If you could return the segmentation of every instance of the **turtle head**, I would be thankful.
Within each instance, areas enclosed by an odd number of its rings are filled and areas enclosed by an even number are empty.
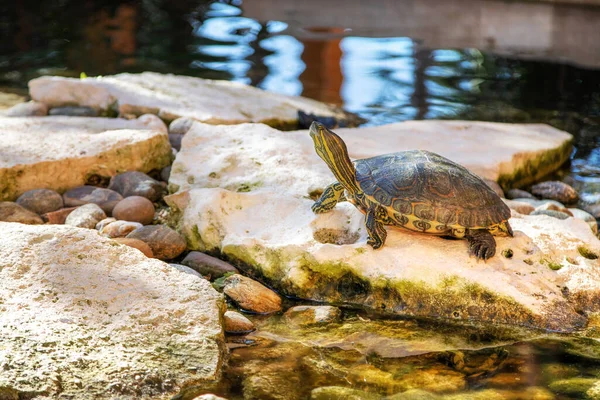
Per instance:
[[[336,134],[317,121],[311,123],[309,132],[314,144],[316,152],[325,162],[341,184],[347,189],[353,192],[358,191],[356,180],[356,170],[348,154],[347,148],[343,140]]]

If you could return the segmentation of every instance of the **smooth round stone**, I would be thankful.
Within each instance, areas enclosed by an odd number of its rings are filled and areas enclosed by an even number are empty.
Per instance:
[[[576,208],[569,208],[569,210],[573,216],[573,217],[584,220],[589,225],[593,232],[597,234],[598,232],[598,224],[595,218],[589,213],[583,210]]]
[[[182,264],[187,266],[193,269],[210,280],[213,280],[221,277],[227,273],[240,273],[235,267],[230,264],[215,257],[196,251],[192,251],[183,259]]]
[[[42,218],[46,223],[51,224],[64,224],[68,215],[78,207],[69,207],[67,208],[63,208],[56,211],[51,212],[43,214]]]
[[[91,229],[95,229],[96,224],[107,217],[104,211],[97,204],[91,203],[78,207],[69,214],[65,220],[65,224],[67,225]]]
[[[188,117],[181,117],[172,121],[169,126],[169,134],[178,135],[182,136],[186,134],[194,123],[195,121]]]
[[[62,116],[85,117],[98,117],[98,112],[94,109],[90,107],[84,106],[65,106],[63,107],[56,107],[49,110],[49,115],[54,116]]]
[[[173,134],[169,134],[168,136],[170,144],[172,148],[178,151],[180,151],[181,147],[181,143],[183,138],[183,135]]]
[[[113,190],[95,187],[86,185],[68,190],[68,191],[63,194],[63,200],[66,207],[78,206],[91,203],[96,204],[107,214],[111,214],[113,209],[117,203],[123,199],[121,195]]]
[[[111,180],[108,188],[121,194],[123,197],[138,196],[144,197],[153,202],[160,200],[165,193],[165,188],[160,182],[141,172],[137,171],[130,171],[114,176]]]
[[[34,189],[36,190],[31,190],[24,193],[16,200],[16,203],[27,209],[40,215],[58,210],[63,207],[63,197],[58,193],[49,189]]]
[[[485,179],[485,177],[483,180],[499,197],[504,198],[505,196],[504,192],[500,185],[495,181],[489,179]]]
[[[172,229],[162,225],[149,225],[137,229],[127,235],[127,238],[132,238],[141,240],[148,244],[152,250],[155,258],[166,260],[174,258],[181,254],[186,248],[186,241],[182,236]]]
[[[511,189],[506,193],[506,197],[509,199],[514,200],[522,198],[524,198],[537,199],[532,194],[524,190],[518,189]]]
[[[339,321],[341,315],[341,311],[339,308],[332,306],[296,306],[289,309],[284,313],[284,317],[287,322],[292,324],[305,326],[310,325],[317,325],[326,324]]]
[[[110,218],[106,218],[98,222],[95,227],[96,230],[101,231],[104,227],[113,222],[117,221],[117,219],[112,217],[108,217]]]
[[[536,209],[530,214],[528,215],[545,215],[553,217],[559,219],[563,220],[571,217],[571,216],[565,213],[559,211],[551,210],[540,209]]]
[[[41,217],[37,214],[23,207],[16,203],[12,202],[0,202],[0,221],[7,222],[16,222],[26,224],[42,224],[44,223]]]
[[[150,258],[154,257],[152,250],[148,244],[141,240],[137,239],[122,237],[117,238],[112,239],[119,243],[130,247],[135,248],[143,253],[146,257]]]
[[[535,207],[528,203],[514,200],[504,199],[503,198],[504,203],[511,209],[519,213],[524,215],[528,215],[535,210]]]
[[[127,221],[137,222],[143,225],[147,225],[151,223],[154,217],[155,211],[153,203],[145,197],[137,196],[131,196],[124,199],[117,203],[112,212],[112,216],[120,220]]]
[[[110,223],[103,227],[100,231],[101,234],[110,238],[125,237],[134,230],[139,228],[143,226],[141,223],[128,221],[123,221],[119,220]]]
[[[255,330],[254,324],[247,318],[243,315],[238,312],[234,311],[226,311],[224,315],[224,329],[226,333],[237,334],[243,334],[251,332]]]
[[[3,112],[3,116],[10,117],[19,117],[40,116],[44,116],[48,115],[48,108],[46,104],[40,102],[32,101],[21,103],[17,104]]]
[[[547,181],[532,186],[531,193],[544,199],[554,200],[566,204],[576,203],[580,196],[574,188],[567,184],[559,181]]]
[[[281,299],[279,295],[270,289],[260,283],[242,275],[236,274],[227,277],[224,281],[223,292],[239,305],[242,309],[258,313],[264,314],[276,312],[281,310]]]
[[[161,179],[165,182],[169,182],[168,181],[170,177],[171,170],[171,166],[167,166],[161,170],[160,175]]]

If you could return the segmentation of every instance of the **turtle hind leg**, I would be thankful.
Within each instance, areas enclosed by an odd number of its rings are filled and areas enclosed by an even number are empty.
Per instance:
[[[490,232],[482,229],[474,230],[470,229],[466,231],[465,236],[469,243],[469,254],[474,255],[479,259],[483,259],[484,261],[494,256],[496,249],[496,243],[494,238]]]
[[[324,192],[317,201],[313,204],[311,208],[314,213],[324,213],[329,211],[333,209],[338,202],[342,201],[346,201],[344,194],[345,188],[338,182],[334,182],[325,188]]]
[[[377,249],[381,247],[384,243],[387,236],[387,232],[382,222],[376,219],[376,209],[370,209],[367,214],[365,223],[367,231],[369,237],[367,243],[373,247],[373,249]]]

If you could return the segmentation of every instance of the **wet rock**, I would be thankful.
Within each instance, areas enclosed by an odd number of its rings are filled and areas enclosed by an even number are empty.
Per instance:
[[[198,382],[213,381],[220,377],[226,349],[220,321],[224,308],[223,296],[216,292],[206,280],[174,270],[159,260],[147,258],[138,251],[122,246],[89,230],[57,225],[26,225],[0,222],[0,298],[11,301],[3,301],[0,334],[2,339],[0,393],[17,392],[18,398],[79,399],[164,399],[173,397],[180,389]]]
[[[98,117],[98,111],[90,107],[66,106],[64,107],[55,107],[50,109],[49,115],[54,116],[61,116],[84,117]]]
[[[571,216],[561,211],[560,211],[544,209],[537,209],[530,213],[530,215],[544,215],[551,216],[551,217],[563,220],[568,218]]]
[[[161,179],[165,182],[168,182],[170,176],[171,170],[171,166],[167,166],[161,170],[160,175]]]
[[[483,180],[499,197],[504,198],[505,196],[503,189],[501,187],[496,181],[489,179],[484,178]]]
[[[245,376],[242,383],[243,389],[244,399],[278,400],[299,399],[304,398],[300,393],[304,388],[303,382],[298,375],[285,374],[281,371],[288,371],[295,366],[290,362],[278,362],[275,359],[268,369],[262,370]]]
[[[595,218],[589,213],[583,210],[576,208],[569,208],[570,213],[571,212],[572,216],[576,218],[581,219],[587,222],[594,233],[598,233],[598,224]]]
[[[68,225],[83,228],[91,229],[95,229],[96,224],[107,217],[105,213],[97,204],[91,203],[78,207],[74,210],[66,217],[65,224]]]
[[[530,193],[524,190],[518,189],[511,189],[506,193],[506,197],[509,199],[514,200],[522,198],[528,198],[535,199],[537,198]]]
[[[338,386],[327,386],[321,387],[312,390],[310,400],[336,400],[340,399],[349,400],[380,400],[381,396],[376,394],[350,388]]]
[[[144,197],[153,202],[160,200],[165,193],[165,188],[160,182],[139,171],[129,171],[115,176],[110,180],[109,188],[116,191],[126,198],[132,196],[139,196]]]
[[[192,251],[183,259],[182,264],[187,266],[193,269],[210,280],[213,280],[221,277],[227,273],[238,273],[238,269],[226,262],[219,259],[197,251]]]
[[[224,315],[224,328],[226,333],[237,334],[243,334],[251,332],[255,330],[254,324],[247,318],[243,315],[237,312],[233,311],[227,311]]]
[[[98,222],[95,227],[96,230],[101,231],[104,227],[113,222],[117,221],[117,219],[112,217],[108,217],[110,218],[106,218]]]
[[[116,204],[124,198],[121,195],[113,190],[86,185],[74,188],[67,191],[63,194],[63,200],[65,205],[70,207],[93,203],[99,206],[105,213],[110,215]]]
[[[411,371],[400,377],[395,377],[397,383],[403,390],[420,389],[435,393],[454,392],[465,389],[467,385],[466,377],[463,374],[447,368],[439,367],[440,368],[420,369],[416,369]]]
[[[33,101],[17,104],[1,113],[2,116],[11,117],[23,117],[40,116],[44,116],[48,114],[48,107],[44,103]]]
[[[242,309],[258,313],[273,313],[281,310],[281,299],[278,294],[258,282],[239,274],[235,274],[225,278],[223,292],[238,304]]]
[[[119,243],[136,249],[142,252],[146,257],[150,258],[154,258],[152,250],[148,244],[138,239],[128,238],[114,238],[113,240]]]
[[[569,185],[559,181],[547,181],[532,186],[531,190],[532,194],[545,199],[555,200],[564,204],[571,204],[576,202],[579,198],[577,191]]]
[[[23,193],[15,202],[25,208],[40,215],[43,214],[55,211],[63,207],[63,200],[61,195],[53,190],[45,189],[35,189]]]
[[[519,213],[524,215],[528,215],[535,210],[535,207],[528,203],[515,200],[513,200],[503,199],[504,203],[508,205],[511,209]]]
[[[111,238],[126,237],[130,233],[136,229],[140,228],[143,226],[141,223],[128,221],[115,221],[104,226],[99,232],[103,235]]]
[[[78,207],[69,207],[67,208],[63,208],[59,210],[53,212],[47,213],[42,215],[42,219],[49,224],[64,224],[68,215]]]
[[[171,150],[166,133],[166,127],[162,121],[155,116],[147,115],[131,121],[113,118],[78,118],[72,117],[16,118],[0,117],[0,154],[4,154],[0,159],[0,200],[13,200],[26,191],[41,188],[51,189],[61,193],[68,189],[86,184],[92,178],[98,181],[114,176],[118,171],[131,170],[149,171],[163,168],[171,163]]]
[[[384,398],[387,400],[445,400],[448,398],[445,396],[443,397],[439,395],[423,390],[419,389],[411,389],[406,391],[389,396]],[[461,400],[476,400],[469,397],[461,397]],[[495,400],[493,396],[492,398],[487,398],[487,400]],[[460,396],[465,396],[465,394],[461,394]],[[466,396],[470,396],[467,393]]]
[[[573,397],[580,399],[590,398],[587,395],[588,390],[592,389],[600,380],[597,378],[586,378],[574,377],[555,381],[550,383],[548,387],[552,392]]]
[[[145,197],[139,196],[130,196],[118,202],[115,206],[112,212],[113,216],[119,220],[137,222],[143,225],[147,225],[151,223],[154,217],[155,209],[153,203]]]
[[[554,381],[563,380],[569,378],[573,378],[578,376],[581,372],[578,368],[573,365],[556,363],[551,363],[542,365],[541,376],[546,384]]]
[[[328,324],[338,322],[341,316],[341,311],[339,308],[332,306],[297,306],[289,308],[284,314],[284,317],[288,323],[299,325],[317,325]]]
[[[31,211],[30,211],[16,203],[12,202],[0,202],[0,221],[9,222],[16,222],[24,224],[42,224],[44,223],[41,217],[37,214]]]
[[[186,243],[183,237],[173,230],[163,225],[155,225],[151,226],[144,226],[135,230],[126,236],[129,238],[140,239],[149,245],[155,257],[162,260],[173,259],[182,253],[186,247]]]

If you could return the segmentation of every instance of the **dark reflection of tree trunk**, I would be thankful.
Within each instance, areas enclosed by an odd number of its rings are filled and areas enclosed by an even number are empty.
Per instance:
[[[300,76],[300,80],[303,85],[303,90],[302,95],[307,97],[334,104],[342,104],[341,94],[340,94],[343,78],[341,67],[341,62],[342,52],[340,46],[341,39],[335,39],[331,40],[306,40],[303,42],[304,46],[304,51],[301,58],[307,67]]]
[[[417,109],[417,113],[415,117],[416,120],[421,120],[425,118],[429,110],[428,95],[426,85],[426,70],[431,64],[431,50],[419,49],[414,53],[415,67],[414,91],[411,97],[411,104]]]
[[[250,80],[249,84],[253,86],[258,86],[266,78],[269,73],[269,69],[264,62],[265,57],[270,56],[271,52],[262,48],[260,44],[262,40],[268,38],[269,34],[265,26],[263,25],[257,34],[256,39],[248,44],[253,50],[253,54],[252,54],[246,58],[252,65],[250,71],[247,73]]]

